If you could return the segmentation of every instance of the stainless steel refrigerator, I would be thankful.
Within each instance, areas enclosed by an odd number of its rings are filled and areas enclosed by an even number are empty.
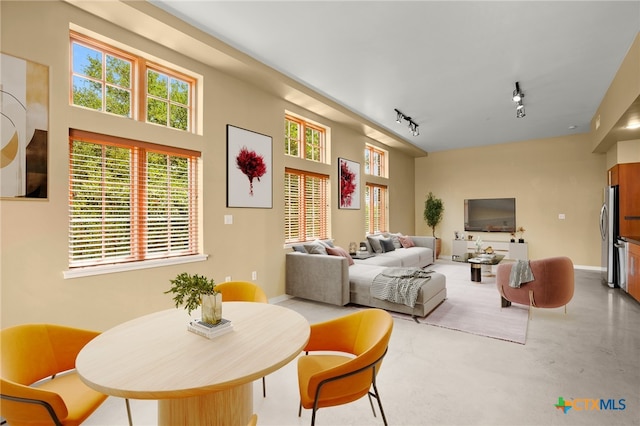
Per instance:
[[[604,188],[604,200],[600,215],[600,230],[602,241],[602,281],[610,287],[619,287],[619,267],[618,250],[616,246],[618,242],[619,231],[618,224],[618,186],[609,186]]]

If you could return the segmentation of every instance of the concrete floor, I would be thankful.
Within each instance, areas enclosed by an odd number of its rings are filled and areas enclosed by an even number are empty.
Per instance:
[[[565,316],[563,309],[534,309],[525,345],[488,338],[396,318],[388,354],[378,377],[378,386],[388,422],[395,425],[640,425],[640,304],[619,290],[610,289],[600,283],[600,272],[576,270],[576,291]],[[254,407],[260,425],[310,425],[311,412],[303,410],[302,417],[297,417],[298,398],[296,364],[292,362],[267,377],[267,398],[262,398],[262,387],[259,381],[254,385]],[[316,418],[317,425],[382,425],[382,419],[373,417],[367,397],[345,406],[321,409]],[[296,299],[291,299],[278,303],[300,312],[312,323],[344,314],[348,309]],[[123,399],[110,398],[86,421],[85,425],[126,425],[126,414]],[[131,401],[134,425],[152,425],[157,421],[155,401]],[[566,413],[555,407],[560,397],[577,405]],[[593,400],[607,400],[609,409],[593,410]],[[445,260],[438,260],[438,264],[453,264]]]

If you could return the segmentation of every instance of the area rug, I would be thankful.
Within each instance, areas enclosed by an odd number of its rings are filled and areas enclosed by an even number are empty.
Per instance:
[[[528,323],[528,306],[515,304],[507,308],[501,308],[500,297],[496,287],[495,276],[485,276],[484,272],[480,283],[472,282],[470,278],[470,269],[468,264],[437,263],[427,268],[432,269],[446,276],[447,294],[447,299],[440,305],[424,318],[418,318],[418,322],[426,324],[517,343],[522,344],[526,343]],[[492,266],[494,274],[496,266]]]

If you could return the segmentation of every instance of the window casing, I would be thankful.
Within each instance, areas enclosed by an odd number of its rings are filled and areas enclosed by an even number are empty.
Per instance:
[[[365,232],[369,234],[388,231],[387,214],[387,203],[388,193],[387,186],[370,183],[366,183],[365,188],[365,207],[366,213],[365,228]]]
[[[387,162],[387,152],[381,149],[375,147],[371,145],[366,145],[364,152],[365,159],[364,166],[364,173],[375,176],[384,177],[388,177],[386,164]]]
[[[198,254],[198,167],[200,152],[185,150],[71,129],[69,139],[70,176],[69,181],[69,268],[140,261]]]
[[[70,34],[71,63],[70,104],[77,106],[190,132],[194,132],[194,97],[196,81],[194,78],[148,61],[144,58],[113,47],[73,31]]]
[[[309,160],[315,162],[326,163],[325,157],[326,155],[326,129],[308,122],[302,119],[288,115],[285,115],[285,154],[291,156]]]
[[[294,243],[328,238],[328,200],[329,176],[325,175],[287,168],[285,172],[285,243]]]

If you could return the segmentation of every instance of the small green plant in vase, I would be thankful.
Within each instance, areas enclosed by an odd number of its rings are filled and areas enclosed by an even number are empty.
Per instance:
[[[175,279],[170,280],[171,288],[163,293],[172,293],[176,308],[183,305],[189,315],[201,305],[201,321],[214,325],[218,323],[222,318],[222,297],[221,293],[215,290],[215,284],[214,280],[196,274],[180,273]]]

